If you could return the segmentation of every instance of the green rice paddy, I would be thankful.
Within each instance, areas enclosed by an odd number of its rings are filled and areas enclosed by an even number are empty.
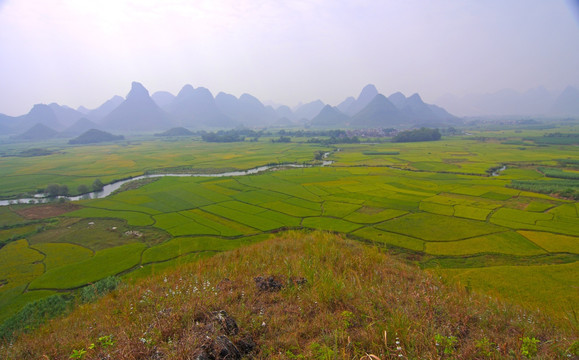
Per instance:
[[[400,143],[394,152],[388,144],[347,144],[331,154],[332,166],[281,170],[240,177],[165,177],[139,188],[122,192],[106,198],[78,201],[79,208],[52,220],[31,221],[18,214],[18,210],[32,205],[0,207],[0,239],[7,242],[0,250],[0,321],[30,300],[51,294],[55,291],[70,291],[111,275],[142,276],[222,251],[227,251],[264,239],[273,233],[289,229],[330,231],[388,248],[395,253],[415,255],[418,263],[440,259],[436,271],[476,288],[548,308],[553,298],[579,304],[578,285],[576,271],[579,249],[579,204],[574,200],[506,187],[514,180],[550,181],[534,169],[538,166],[557,166],[557,159],[579,160],[579,148],[570,146],[521,147],[493,140],[494,135],[483,141],[457,137],[429,143]],[[63,183],[74,189],[80,184],[90,184],[96,177],[105,182],[150,171],[157,172],[175,168],[205,171],[224,169],[246,169],[270,163],[311,161],[315,151],[329,149],[313,144],[275,144],[263,140],[256,143],[210,144],[193,141],[166,142],[155,139],[124,146],[112,145],[73,147],[63,146],[62,151],[42,158],[1,158],[0,195],[7,196],[35,190],[49,183]],[[492,261],[477,262],[473,259],[513,259],[532,266],[494,265]],[[487,169],[509,163],[503,176],[487,176]],[[565,261],[565,265],[533,266],[540,257],[541,264]],[[550,290],[552,299],[542,293]],[[553,275],[552,287],[547,279]]]

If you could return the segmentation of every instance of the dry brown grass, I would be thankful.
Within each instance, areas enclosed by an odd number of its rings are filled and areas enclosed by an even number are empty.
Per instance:
[[[69,203],[62,204],[50,204],[35,206],[26,207],[24,208],[15,210],[19,215],[27,219],[33,220],[50,218],[62,215],[63,214],[80,209],[81,207],[77,205]]]
[[[572,329],[558,327],[539,314],[527,312],[514,306],[444,284],[418,269],[403,263],[373,248],[326,233],[307,234],[292,232],[266,242],[218,255],[160,276],[122,287],[97,303],[81,306],[68,317],[56,320],[0,349],[0,357],[8,359],[68,359],[75,350],[86,349],[83,359],[194,359],[205,349],[215,349],[217,336],[226,336],[240,348],[244,341],[254,341],[257,347],[245,357],[260,359],[485,359],[521,358],[522,337],[540,339],[537,358],[547,359],[566,358],[566,350],[577,337]],[[224,310],[236,320],[240,332],[228,335],[223,324],[215,320],[214,312]],[[259,289],[254,280],[258,275],[284,285],[280,291]],[[456,337],[456,343],[448,348],[449,354],[444,354],[444,345],[436,345],[435,336]],[[115,343],[111,346],[100,345],[98,338],[111,335]]]

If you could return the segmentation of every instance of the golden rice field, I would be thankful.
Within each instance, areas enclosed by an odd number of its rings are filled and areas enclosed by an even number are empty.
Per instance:
[[[58,217],[55,221],[26,219],[17,212],[32,205],[16,205],[0,208],[0,239],[6,242],[0,250],[0,322],[29,301],[60,291],[71,291],[110,275],[133,277],[147,275],[175,265],[263,240],[273,233],[292,229],[330,231],[385,248],[419,265],[440,258],[439,264],[462,264],[430,270],[468,286],[558,313],[575,310],[579,299],[577,268],[579,257],[579,204],[574,200],[506,187],[513,179],[526,180],[542,179],[532,166],[556,166],[559,158],[579,160],[579,148],[568,146],[527,146],[507,145],[489,135],[490,140],[478,141],[456,137],[428,143],[338,145],[335,149],[302,143],[276,144],[263,140],[257,143],[209,144],[193,140],[171,142],[151,140],[115,145],[64,147],[59,152],[41,158],[0,158],[0,195],[7,196],[36,189],[51,183],[64,183],[71,189],[99,178],[104,182],[158,170],[218,171],[230,169],[246,169],[270,163],[312,161],[317,150],[332,150],[332,166],[277,170],[248,176],[215,178],[209,177],[165,177],[136,189],[126,191],[101,199],[79,201],[77,209]],[[486,170],[507,163],[507,169],[498,176],[488,176]]]

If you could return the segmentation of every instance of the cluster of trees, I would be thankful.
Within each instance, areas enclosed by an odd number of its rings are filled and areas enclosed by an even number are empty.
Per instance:
[[[570,145],[579,144],[579,133],[564,133],[557,132],[553,133],[546,133],[541,137],[537,137],[525,138],[522,140],[530,140],[535,142],[535,144],[542,145]]]
[[[218,142],[222,143],[233,142],[241,142],[245,141],[245,137],[233,131],[220,131],[218,132],[214,132],[206,133],[201,135],[203,141],[210,142]]]
[[[92,187],[92,191],[102,191],[104,187],[104,185],[100,179],[95,179],[90,189],[88,186],[83,184],[79,185],[77,189],[78,193],[83,194],[90,192]]]
[[[298,137],[322,137],[320,136],[329,137],[334,137],[338,138],[347,136],[347,132],[344,130],[316,130],[318,131],[308,130],[309,131],[301,130],[291,131],[285,130],[281,130],[277,133],[282,136],[284,135]]]
[[[557,160],[560,165],[566,167],[579,167],[579,160],[571,159],[559,159]]]
[[[508,187],[528,191],[549,194],[556,194],[562,197],[570,199],[579,200],[579,185],[576,180],[562,179],[561,180],[557,179],[557,180],[546,181],[542,180],[512,180],[511,183],[506,185]]]
[[[324,145],[341,144],[353,144],[360,143],[360,139],[356,136],[348,137],[349,136],[339,137],[335,137],[333,136],[328,139],[322,139],[316,138],[308,139],[307,143],[319,143]]]
[[[446,128],[441,129],[440,132],[445,135],[460,135],[464,134],[464,132],[460,130],[453,127],[447,127],[449,128],[444,129]]]
[[[291,142],[291,138],[287,136],[281,136],[277,139],[271,139],[271,142],[274,143],[289,143]]]
[[[69,193],[69,189],[67,185],[53,184],[49,184],[44,190],[44,194],[49,197],[63,196],[67,196]]]
[[[423,128],[412,130],[404,131],[399,133],[393,137],[392,142],[412,142],[429,141],[433,141],[440,140],[441,134],[438,129],[433,129],[422,127]]]
[[[553,133],[547,133],[543,136],[546,137],[568,137],[575,138],[579,137],[579,134],[577,133],[564,133],[557,132]]]
[[[32,148],[30,149],[24,150],[20,152],[17,156],[24,157],[30,157],[43,156],[50,155],[54,153],[53,151],[41,148]]]
[[[64,196],[68,196],[70,192],[68,186],[59,184],[49,184],[43,191],[44,194],[49,197]],[[82,184],[77,187],[78,194],[83,194],[88,193],[92,190],[93,191],[103,191],[104,185],[100,179],[96,179],[90,188],[86,185]]]
[[[579,180],[579,175],[575,172],[566,172],[560,169],[556,168],[538,167],[538,170],[543,173],[546,177],[555,178],[574,180]]]
[[[314,153],[314,159],[320,161],[324,159],[325,152],[320,150],[319,150],[315,152]]]
[[[215,132],[209,132],[201,131],[197,134],[201,135],[202,140],[208,142],[240,142],[245,141],[245,138],[248,137],[252,138],[252,141],[255,141],[264,134],[263,131],[256,132],[256,131],[248,129],[234,129],[232,130],[222,130]]]

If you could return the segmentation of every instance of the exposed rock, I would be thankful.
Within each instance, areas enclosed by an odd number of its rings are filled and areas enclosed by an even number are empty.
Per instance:
[[[205,338],[201,346],[195,349],[192,353],[191,359],[198,360],[203,360],[240,359],[244,356],[254,351],[258,347],[251,336],[246,335],[238,338],[239,328],[234,318],[229,315],[225,310],[221,310],[213,312],[199,312],[194,315],[195,324],[196,328],[195,333]],[[231,336],[233,341],[228,337]]]
[[[255,278],[254,279],[259,290],[263,291],[272,292],[276,292],[281,290],[283,286],[283,284],[272,276],[270,276],[266,278],[259,276]]]
[[[224,331],[228,335],[236,335],[240,332],[237,324],[234,318],[229,315],[225,310],[220,310],[212,313],[214,320],[218,321]]]
[[[170,316],[173,310],[172,308],[165,308],[163,309],[162,309],[157,313],[161,316]]]
[[[231,342],[227,336],[219,335],[215,340],[216,359],[229,359],[234,360],[241,359],[242,355],[235,345]]]
[[[235,342],[235,344],[237,348],[242,354],[242,355],[246,355],[250,353],[255,349],[257,345],[256,344],[251,337],[246,337]]]
[[[307,283],[307,279],[306,279],[302,277],[294,278],[293,277],[288,280],[289,285],[290,284],[292,284],[300,286],[304,285]]]
[[[206,352],[205,350],[201,350],[201,351],[193,356],[193,359],[196,360],[215,360],[215,357],[214,357]]]

